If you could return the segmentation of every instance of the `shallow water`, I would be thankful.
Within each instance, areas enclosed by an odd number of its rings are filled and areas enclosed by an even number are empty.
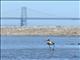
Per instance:
[[[49,37],[41,36],[2,36],[1,39],[1,60],[80,60],[80,50],[79,52],[80,48],[80,45],[77,44],[80,42],[80,36],[47,36]],[[46,39],[49,38],[56,43],[54,47],[54,50],[51,49],[51,51],[46,44]]]
[[[66,59],[70,60],[74,60],[78,59],[76,60],[80,59],[80,54],[79,56],[80,52],[79,49],[56,49],[53,51],[54,50],[44,49],[3,49],[1,52],[2,57],[1,55],[2,59],[3,60],[34,60],[32,59],[39,60],[37,59],[42,60],[46,59],[44,60],[48,59],[47,60],[51,59],[52,60],[54,59],[59,60],[64,60],[64,59],[68,60]]]

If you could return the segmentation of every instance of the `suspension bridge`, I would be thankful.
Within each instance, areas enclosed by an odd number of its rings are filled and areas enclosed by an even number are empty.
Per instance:
[[[26,7],[22,7],[21,10],[21,17],[0,17],[0,19],[9,20],[13,20],[11,19],[15,20],[16,20],[16,19],[21,21],[20,24],[20,26],[24,26],[27,25],[27,20],[80,20],[80,18],[71,18],[73,17],[69,18],[55,18],[43,17],[27,17],[27,8]],[[41,12],[39,11],[38,11],[36,12]],[[47,14],[46,12],[45,14]],[[35,11],[35,10],[34,9],[34,11]]]

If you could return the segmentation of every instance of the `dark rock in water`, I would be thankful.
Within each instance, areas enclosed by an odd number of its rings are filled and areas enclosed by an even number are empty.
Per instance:
[[[77,44],[80,45],[80,43]]]
[[[76,55],[73,56],[74,58],[78,58],[78,56]]]

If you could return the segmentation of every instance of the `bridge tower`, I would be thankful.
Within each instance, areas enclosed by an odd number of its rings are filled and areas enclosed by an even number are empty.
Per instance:
[[[22,7],[21,10],[21,24],[19,25],[23,26],[26,26],[27,24],[27,8],[26,7]]]

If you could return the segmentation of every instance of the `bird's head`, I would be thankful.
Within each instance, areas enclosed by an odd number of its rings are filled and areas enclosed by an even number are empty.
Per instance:
[[[46,40],[49,41],[50,41],[50,39]]]

